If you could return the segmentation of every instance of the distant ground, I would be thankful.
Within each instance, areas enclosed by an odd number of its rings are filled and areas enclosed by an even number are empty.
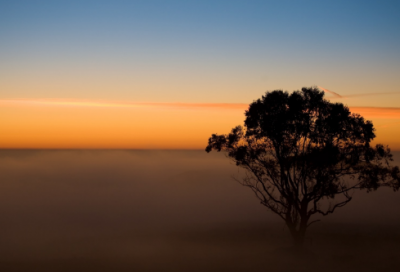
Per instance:
[[[288,232],[280,220],[261,206],[249,191],[235,182],[230,176],[240,176],[235,166],[221,154],[207,154],[201,151],[4,151],[0,152],[0,212],[1,216],[0,233],[0,271],[223,271],[397,271],[400,264],[400,192],[394,193],[384,188],[372,193],[359,192],[354,195],[354,200],[345,207],[310,227],[306,241],[306,251],[300,254],[292,251]]]

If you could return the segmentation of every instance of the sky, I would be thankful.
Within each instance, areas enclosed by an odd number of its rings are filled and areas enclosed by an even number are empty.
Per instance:
[[[344,103],[374,123],[378,141],[400,151],[400,141],[396,135],[400,135],[400,32],[399,1],[171,1],[23,1],[0,1],[0,148],[129,148],[152,149],[204,149],[211,133],[228,133],[232,127],[242,124],[247,105],[268,91],[279,89],[290,91],[312,86],[319,86],[331,101]]]

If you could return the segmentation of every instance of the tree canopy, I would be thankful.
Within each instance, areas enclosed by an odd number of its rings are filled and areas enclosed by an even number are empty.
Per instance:
[[[206,151],[226,151],[229,157],[235,161],[237,165],[247,170],[245,178],[239,182],[243,185],[251,188],[261,203],[284,220],[292,235],[296,245],[302,245],[307,227],[314,222],[309,219],[315,214],[327,215],[334,212],[336,208],[344,206],[352,199],[351,192],[356,189],[375,190],[382,186],[387,186],[397,191],[400,186],[399,167],[391,166],[392,156],[389,147],[379,144],[374,147],[369,146],[375,136],[373,124],[358,114],[351,113],[348,107],[340,103],[332,103],[324,99],[324,92],[316,88],[302,88],[302,90],[290,93],[279,90],[268,92],[261,98],[254,101],[245,113],[244,127],[238,126],[232,129],[231,133],[224,135],[213,134],[209,139]]]

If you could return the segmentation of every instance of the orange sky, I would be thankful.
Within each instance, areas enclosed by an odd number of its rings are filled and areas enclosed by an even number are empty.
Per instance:
[[[0,148],[127,148],[150,149],[202,149],[206,146],[208,137],[213,133],[228,133],[234,126],[243,124],[245,110],[249,104],[199,103],[129,103],[94,101],[52,100],[0,100],[0,117],[1,129]],[[376,142],[387,144],[394,150],[400,150],[400,141],[396,135],[400,135],[400,108],[356,107],[352,107],[350,111],[358,113],[374,123],[377,136]]]
[[[5,148],[100,148],[181,149],[196,149],[205,147],[208,137],[213,133],[227,132],[242,120],[244,105],[232,104],[194,104],[166,103],[156,104],[152,103],[130,104],[113,103],[58,101],[54,102],[38,101],[8,101],[0,102],[0,121],[2,125],[2,136],[0,140],[0,147]]]

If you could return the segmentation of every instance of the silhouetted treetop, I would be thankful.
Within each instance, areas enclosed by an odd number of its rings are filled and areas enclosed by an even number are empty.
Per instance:
[[[324,215],[331,213],[338,207],[345,206],[351,199],[350,191],[357,189],[375,190],[381,186],[388,186],[395,190],[399,190],[400,180],[399,168],[390,166],[392,155],[389,148],[379,144],[373,148],[369,145],[375,137],[373,124],[358,114],[351,113],[348,107],[340,103],[332,103],[324,99],[324,92],[314,88],[303,88],[290,94],[279,90],[270,92],[251,103],[245,114],[244,128],[240,126],[233,128],[230,134],[224,135],[212,134],[205,151],[227,151],[229,156],[240,166],[246,169],[248,174],[241,184],[251,188],[263,205],[264,205],[284,219],[295,239],[301,244],[311,216],[317,213]],[[322,205],[322,200],[329,200],[329,205]]]

